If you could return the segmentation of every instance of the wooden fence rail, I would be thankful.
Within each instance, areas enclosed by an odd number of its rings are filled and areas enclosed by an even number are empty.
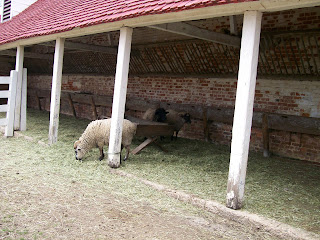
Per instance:
[[[187,104],[167,103],[148,100],[149,101],[133,98],[127,98],[126,110],[131,110],[144,112],[151,107],[155,108],[160,107],[167,109],[172,109],[179,111],[189,112],[192,118],[203,121],[204,130],[204,135],[206,140],[210,139],[209,127],[212,122],[218,122],[228,124],[232,124],[233,122],[234,109],[225,107],[211,107],[199,105]],[[263,143],[265,156],[269,155],[269,129],[316,135],[320,135],[320,118],[305,117],[281,114],[261,112],[254,111],[253,118],[252,127],[261,128],[263,133]],[[74,103],[86,104],[92,106],[92,114],[97,117],[97,112],[96,107],[103,107],[112,108],[112,96],[105,96],[71,92],[62,91],[60,99],[68,101],[73,114],[76,118],[76,111],[74,107]],[[37,98],[39,110],[41,108],[39,98],[45,98],[50,99],[50,90],[28,89],[28,96]]]
[[[7,98],[7,104],[4,104],[0,105],[0,112],[5,112],[6,114],[6,118],[0,118],[0,125],[2,125],[6,126],[5,129],[5,135],[6,137],[13,136],[14,122],[14,113],[16,97],[17,74],[17,71],[13,70],[12,70],[9,77],[0,77],[0,84],[10,85],[9,86],[9,90],[4,90],[0,91],[0,98]]]

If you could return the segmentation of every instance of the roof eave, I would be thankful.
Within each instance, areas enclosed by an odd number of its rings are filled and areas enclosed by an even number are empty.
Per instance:
[[[94,25],[83,28],[75,28],[71,30],[47,35],[37,36],[19,40],[5,44],[0,45],[0,51],[15,48],[20,45],[24,46],[42,43],[44,42],[56,40],[58,38],[70,38],[100,33],[105,32],[109,32],[118,30],[124,26],[135,28],[136,27],[142,27],[166,23],[186,21],[203,19],[226,16],[237,15],[243,14],[246,11],[252,11],[271,12],[299,8],[320,6],[320,0],[260,0],[261,1],[250,2],[232,3],[215,6],[175,12],[153,15],[147,15],[113,22]]]

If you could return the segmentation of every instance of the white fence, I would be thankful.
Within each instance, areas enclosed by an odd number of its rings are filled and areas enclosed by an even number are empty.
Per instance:
[[[14,120],[14,116],[16,97],[17,80],[18,76],[18,72],[14,70],[12,70],[9,77],[0,77],[0,84],[9,84],[9,90],[4,90],[0,91],[0,98],[6,98],[8,99],[7,104],[3,105],[0,105],[0,112],[6,112],[6,118],[0,118],[0,125],[4,125],[6,126],[5,131],[5,135],[6,137],[11,136],[13,136]]]

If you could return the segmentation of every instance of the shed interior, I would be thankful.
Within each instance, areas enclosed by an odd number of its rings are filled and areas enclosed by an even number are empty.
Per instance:
[[[236,41],[241,39],[242,15],[232,17],[223,17],[175,23],[183,29],[183,34],[164,31],[154,27],[134,28],[130,64],[127,98],[126,113],[139,118],[149,106],[160,106],[190,112],[193,124],[183,126],[180,137],[201,139],[230,145],[239,60],[240,45],[231,44],[226,40],[230,37]],[[320,30],[320,7],[314,7],[263,14],[259,56],[258,71],[250,149],[256,151],[262,151],[268,143],[269,152],[285,156],[320,163]],[[78,117],[94,119],[110,115],[111,111],[119,32],[115,31],[69,39],[66,38],[63,69],[61,112]],[[28,70],[28,107],[50,111],[50,94],[53,66],[54,42],[48,42],[25,47],[25,66]],[[0,51],[0,75],[8,75],[10,70],[14,69],[16,52],[12,50]],[[209,39],[212,33],[224,34],[222,40],[226,43],[218,43]],[[184,23],[194,31],[186,31]]]

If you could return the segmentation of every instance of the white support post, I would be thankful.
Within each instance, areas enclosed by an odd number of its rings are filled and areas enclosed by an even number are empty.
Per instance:
[[[13,136],[14,128],[14,114],[16,97],[16,93],[18,77],[18,72],[14,70],[13,69],[10,73],[10,80],[9,89],[8,104],[7,102],[8,108],[6,116],[6,122],[5,135],[6,137]]]
[[[21,117],[21,105],[22,85],[23,71],[24,51],[24,46],[18,46],[17,48],[16,61],[16,65],[15,69],[18,73],[18,79],[17,84],[16,95],[14,121],[14,130],[19,130],[21,129],[20,125]]]
[[[26,117],[27,111],[26,113],[27,105],[27,69],[25,68],[23,68],[22,86],[21,103],[21,115],[20,130],[22,131],[26,131]]]
[[[108,165],[113,168],[116,168],[120,166],[120,157],[122,134],[122,128],[124,116],[126,97],[128,77],[130,56],[132,36],[133,29],[126,27],[120,28],[120,35],[118,51],[116,72],[115,79],[115,83],[113,100],[112,111],[112,116],[110,134],[108,153]]]
[[[250,138],[252,122],[254,96],[255,90],[258,60],[262,13],[257,11],[247,11],[244,15],[242,38],[240,54],[240,58],[235,108],[232,135],[232,139],[230,161],[228,182],[227,189],[227,200],[226,205],[230,208],[237,209],[241,208],[244,198],[244,190],[248,156]]]
[[[64,53],[64,45],[65,39],[59,37],[56,41],[54,59],[53,73],[52,84],[50,108],[50,118],[49,135],[49,139],[48,141],[49,145],[53,144],[57,142],[58,134],[59,117],[60,107],[61,84],[62,80],[63,57]]]

